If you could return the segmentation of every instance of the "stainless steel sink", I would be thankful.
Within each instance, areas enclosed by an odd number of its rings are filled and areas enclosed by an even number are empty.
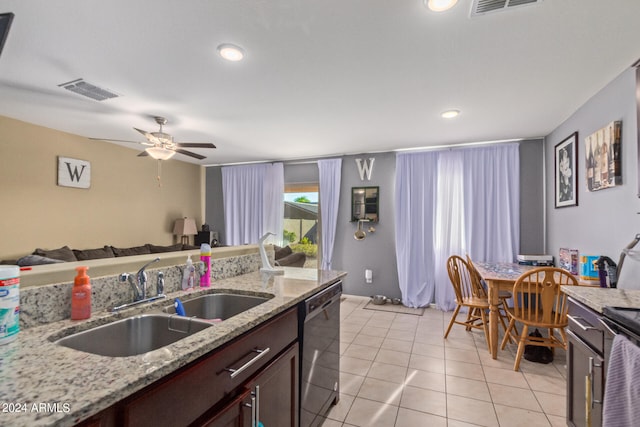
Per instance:
[[[225,320],[247,310],[252,308],[269,300],[271,298],[236,294],[216,293],[218,294],[210,294],[195,298],[190,300],[182,301],[186,316],[209,320],[216,319]],[[168,313],[175,314],[175,309],[172,305],[162,310]]]
[[[144,314],[120,320],[71,335],[55,341],[56,344],[77,350],[104,356],[123,357],[141,354],[158,349],[173,343],[213,325],[206,322],[179,316],[173,316],[166,314]]]

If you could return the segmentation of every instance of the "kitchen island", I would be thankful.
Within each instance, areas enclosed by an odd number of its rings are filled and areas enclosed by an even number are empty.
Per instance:
[[[171,293],[167,299],[117,313],[97,312],[87,321],[64,320],[20,331],[16,341],[0,347],[0,426],[43,426],[48,425],[67,426],[74,425],[93,416],[209,354],[227,343],[256,328],[343,277],[347,273],[284,267],[285,275],[272,277],[264,285],[258,272],[246,274],[216,281],[211,288]],[[171,304],[175,296],[183,299],[210,292],[227,292],[273,297],[266,302],[156,351],[129,357],[106,357],[78,351],[57,345],[52,341],[65,335],[139,313],[158,310]]]
[[[615,307],[636,308],[640,307],[640,290],[632,290],[575,286],[563,286],[562,290],[569,296],[567,336],[568,336],[567,356],[567,396],[566,417],[567,425],[572,427],[601,426],[603,422],[603,406],[608,367],[613,338],[617,332],[612,329],[612,325],[604,312],[604,307]]]

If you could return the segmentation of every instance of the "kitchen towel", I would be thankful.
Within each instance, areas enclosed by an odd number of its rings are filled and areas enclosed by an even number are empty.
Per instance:
[[[640,348],[622,335],[617,335],[614,339],[609,359],[605,388],[603,411],[603,427],[624,427],[636,425],[640,417],[640,379]]]

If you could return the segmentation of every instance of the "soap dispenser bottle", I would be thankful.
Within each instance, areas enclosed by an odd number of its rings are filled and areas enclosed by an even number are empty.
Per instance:
[[[74,285],[72,289],[71,308],[71,320],[77,320],[88,319],[91,315],[91,288],[89,276],[86,273],[89,267],[83,266],[76,267],[78,273],[74,280]]]
[[[193,289],[195,285],[195,268],[192,260],[189,254],[183,273],[182,285],[182,289],[185,290]]]

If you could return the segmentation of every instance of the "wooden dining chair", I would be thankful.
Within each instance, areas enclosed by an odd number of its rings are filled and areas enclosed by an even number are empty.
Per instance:
[[[514,307],[508,309],[510,320],[507,332],[502,340],[501,349],[505,347],[509,335],[513,333],[515,322],[519,322],[523,325],[518,340],[518,347],[513,370],[518,372],[521,359],[526,345],[542,346],[554,348],[559,347],[567,350],[567,342],[565,330],[568,323],[567,314],[568,307],[566,294],[559,288],[563,285],[578,285],[577,279],[565,270],[553,267],[543,267],[528,271],[520,276],[516,281],[513,289]],[[529,337],[529,327],[548,329],[548,337]],[[553,333],[557,330],[561,336],[559,338]]]
[[[506,335],[507,329],[507,325],[509,321],[509,318],[506,307],[508,306],[507,302],[512,296],[511,291],[500,290],[498,294],[499,303],[498,308],[499,320]],[[468,253],[466,256],[467,263],[473,280],[477,295],[481,297],[488,298],[488,293],[486,285],[480,274],[475,267]],[[516,326],[514,324],[515,334],[518,334]],[[510,335],[509,342],[513,342]]]
[[[478,295],[474,285],[474,280],[472,276],[467,262],[459,256],[453,255],[448,258],[447,263],[447,271],[456,296],[455,300],[456,306],[444,336],[445,340],[446,339],[454,323],[464,325],[467,331],[473,328],[478,329],[483,329],[489,350],[490,350],[487,316],[487,311],[489,308],[489,303],[487,298]],[[457,315],[462,307],[467,307],[468,311],[467,317],[465,321],[457,321]]]

